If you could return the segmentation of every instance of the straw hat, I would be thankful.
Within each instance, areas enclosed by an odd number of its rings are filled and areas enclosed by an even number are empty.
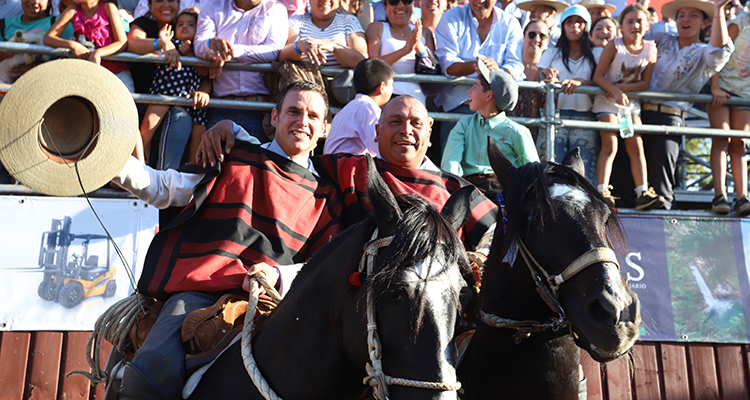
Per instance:
[[[662,6],[662,15],[663,15],[672,19],[676,19],[678,11],[683,8],[694,8],[703,11],[707,15],[709,19],[713,17],[714,11],[714,4],[708,1],[698,0],[674,0],[668,3],[667,3]]]
[[[589,10],[593,8],[603,8],[607,9],[610,13],[613,13],[617,8],[615,5],[606,3],[605,2],[604,0],[590,0],[582,2],[579,4],[585,7],[585,8]]]
[[[535,5],[541,5],[550,7],[554,9],[558,13],[560,13],[568,7],[568,4],[564,2],[551,0],[532,0],[530,1],[526,1],[521,3],[517,3],[517,7],[522,10],[526,11],[530,11],[531,7]]]
[[[64,59],[45,63],[30,70],[16,81],[0,104],[0,159],[10,174],[26,186],[41,193],[57,196],[82,195],[78,177],[87,192],[97,189],[109,182],[122,168],[135,147],[138,130],[138,114],[131,95],[118,78],[106,69],[91,62],[77,59]]]

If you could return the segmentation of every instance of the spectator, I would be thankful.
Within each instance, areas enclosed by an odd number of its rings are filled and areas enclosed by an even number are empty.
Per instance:
[[[375,127],[380,117],[381,109],[390,99],[393,92],[393,81],[394,71],[386,62],[375,58],[369,58],[358,63],[354,70],[353,84],[358,94],[334,117],[329,134],[325,142],[323,154],[343,153],[354,154],[364,154],[368,152],[373,156],[377,155],[377,145],[375,141]]]
[[[21,0],[0,0],[0,19],[6,19],[11,17],[20,16],[24,12],[22,8]]]
[[[412,4],[410,0],[383,0],[387,2],[385,9],[388,22],[374,22],[368,29],[367,34],[368,52],[371,57],[380,59],[392,66],[394,71],[400,73],[416,73],[416,62],[431,69],[437,69],[436,60],[432,54],[435,48],[434,38],[431,31],[427,29],[423,29],[420,20],[414,25],[410,24]],[[422,91],[419,83],[401,81],[393,84],[393,93],[400,95],[407,94],[418,99],[425,105],[426,96]]]
[[[546,23],[548,27],[550,36],[550,44],[554,46],[561,34],[560,26],[558,26],[557,19],[558,14],[562,13],[568,6],[568,4],[564,2],[552,0],[530,0],[518,4],[518,8],[527,11],[529,14],[529,20],[540,20]]]
[[[727,0],[718,0],[715,4],[702,0],[673,0],[662,7],[664,15],[676,19],[679,37],[661,33],[653,35],[659,52],[649,90],[655,92],[700,93],[701,89],[713,75],[722,69],[730,57],[734,47],[727,33],[724,10]],[[648,161],[648,176],[657,194],[665,198],[665,209],[671,209],[674,201],[674,188],[676,184],[676,164],[680,148],[680,137],[674,136],[643,134],[645,156]],[[641,104],[643,123],[653,125],[681,126],[688,110],[693,106],[690,102],[650,100]],[[711,21],[713,16],[710,44],[702,43],[702,31]]]
[[[641,125],[639,101],[631,101],[623,91],[642,91],[648,88],[656,59],[656,47],[654,42],[643,38],[649,27],[649,12],[638,3],[625,8],[620,15],[620,21],[623,28],[623,37],[614,39],[604,49],[594,75],[594,82],[607,92],[606,96],[597,95],[592,109],[600,122],[617,123],[624,107],[626,113],[630,113],[634,124]],[[636,187],[636,209],[662,208],[664,202],[663,198],[659,196],[648,186],[646,164],[641,135],[635,132],[631,137],[622,137],[630,160],[630,168]],[[601,139],[601,149],[597,166],[598,189],[606,200],[614,207],[615,201],[611,194],[609,185],[613,162],[617,152],[618,142],[617,133],[612,131],[600,131]]]
[[[364,31],[366,31],[368,27],[373,21],[373,8],[367,0],[341,0],[338,12],[345,15],[352,15],[356,17]]]
[[[345,15],[337,12],[339,7],[338,0],[311,0],[311,10],[301,16],[292,16],[289,21],[288,39],[285,46],[278,55],[279,60],[288,60],[293,61],[306,60],[321,66],[340,66],[346,68],[354,68],[359,62],[367,57],[367,45],[364,32],[357,18],[352,15]]]
[[[36,0],[19,2],[21,9],[21,13],[17,15],[5,18],[0,23],[0,41],[7,41],[19,30],[25,34],[30,33],[42,36],[48,31],[54,22],[54,18],[50,16],[51,10],[47,0]],[[40,63],[36,62],[32,64],[14,67],[10,70],[11,74],[17,77]],[[67,39],[73,39],[73,27],[67,26],[60,37]],[[14,56],[16,53],[0,52],[0,61]]]
[[[541,79],[550,79],[561,83],[563,90],[558,96],[557,107],[562,118],[583,121],[595,121],[595,116],[591,111],[592,103],[589,95],[574,93],[578,87],[584,85],[593,85],[592,76],[596,66],[596,59],[601,52],[601,48],[594,48],[587,33],[590,25],[590,15],[584,7],[576,5],[566,9],[561,16],[563,30],[557,45],[545,51],[538,65],[543,75]],[[543,159],[548,151],[553,152],[554,160],[561,160],[568,151],[579,146],[586,171],[585,176],[592,182],[596,182],[596,166],[600,145],[598,132],[590,129],[562,128],[555,132],[554,149],[547,149],[546,135],[538,135],[537,144]]]
[[[580,3],[583,6],[589,11],[592,21],[596,21],[602,18],[607,17],[611,18],[613,14],[617,8],[615,5],[607,3],[603,0],[591,0]]]
[[[209,101],[209,94],[211,90],[211,82],[205,77],[209,74],[207,68],[181,67],[179,63],[180,55],[193,56],[191,43],[194,38],[198,17],[197,13],[187,10],[180,13],[176,19],[174,32],[169,24],[165,25],[160,31],[160,43],[156,44],[163,49],[167,58],[172,61],[170,65],[160,65],[155,72],[151,89],[151,93],[164,95],[185,97],[193,99],[193,107],[188,110],[191,117],[192,124],[187,161],[195,158],[195,152],[200,141],[201,135],[205,132],[207,120],[205,107]],[[150,155],[151,140],[155,131],[171,107],[167,105],[148,104],[140,129],[140,138],[143,140],[138,142],[136,157],[145,162],[145,155]]]
[[[650,33],[650,38],[648,34],[646,39],[652,39],[654,33],[659,32],[665,32],[671,35],[677,35],[678,33],[676,23],[674,20],[662,12],[662,19],[651,26]]]
[[[593,25],[590,31],[590,38],[594,47],[605,47],[608,43],[610,41],[619,36],[619,23],[614,19],[610,17],[603,17],[593,22]]]
[[[152,0],[138,0],[138,3],[133,13],[134,18],[139,18],[146,15],[150,12],[152,12],[151,5]],[[193,8],[198,12],[199,5],[199,1],[193,0],[179,0],[178,3],[179,10],[177,10],[178,12],[187,9]]]
[[[258,72],[231,70],[223,71],[224,62],[235,59],[243,64],[270,62],[276,59],[287,38],[288,26],[287,8],[273,0],[218,0],[202,4],[194,46],[194,53],[203,59],[212,60],[208,78],[213,79],[213,98],[232,100],[270,101],[269,92],[264,83],[262,73]],[[221,108],[210,108],[208,114],[208,128],[223,119],[232,120],[262,142],[269,141],[262,126],[263,112],[256,110],[244,110]]]
[[[102,0],[82,0],[74,5],[68,6],[44,36],[44,44],[52,47],[69,48],[76,57],[86,59],[106,68],[120,79],[130,92],[134,92],[134,83],[126,63],[118,61],[102,60],[101,58],[126,50],[127,46],[127,39],[122,23],[118,8],[112,3]],[[73,27],[74,40],[63,38],[64,32],[70,22]],[[89,42],[88,46],[80,43],[84,41]]]
[[[544,51],[547,49],[549,42],[548,29],[546,24],[541,21],[534,21],[528,23],[524,29],[524,38],[522,52],[522,61],[525,67],[524,72],[525,80],[536,82],[540,80],[540,72],[538,64]],[[506,115],[513,117],[539,118],[542,94],[535,90],[519,90],[518,102],[513,110],[507,110]],[[535,127],[530,128],[532,137],[536,142],[538,129]]]
[[[659,21],[658,13],[656,9],[654,7],[650,7],[648,8],[649,18],[649,22],[650,26],[654,26],[652,25]]]
[[[434,37],[436,29],[443,14],[447,9],[447,4],[446,0],[420,0],[419,7],[422,12],[421,20],[423,28],[429,29]]]
[[[750,14],[743,14],[729,22],[728,33],[736,48],[731,57],[720,73],[711,77],[711,92],[714,97],[714,103],[708,105],[709,120],[712,128],[750,131],[750,106],[726,105],[725,100],[734,96],[750,98],[750,82],[747,78],[750,65],[746,62],[750,52]],[[750,203],[747,196],[748,175],[745,154],[745,139],[736,137],[728,138],[712,137],[711,164],[715,194],[712,205],[713,212],[724,214],[731,212],[731,207],[728,202],[725,184],[726,174],[727,154],[730,158],[736,196],[735,212],[744,216],[750,214]]]
[[[491,70],[504,69],[517,80],[522,78],[523,67],[520,49],[523,38],[523,32],[518,22],[514,17],[495,6],[496,0],[473,0],[467,5],[447,11],[441,19],[436,32],[436,51],[443,73],[449,77],[458,77],[465,76],[475,79],[477,63],[482,62]],[[468,100],[467,88],[463,85],[446,85],[434,102],[446,112],[471,112],[467,104],[461,104]],[[455,123],[441,122],[440,137],[441,151],[445,151],[446,141]]]
[[[483,65],[479,65],[481,74],[477,76],[473,86],[469,89],[470,107],[475,114],[460,119],[449,135],[447,151],[443,154],[441,169],[463,177],[476,186],[489,198],[494,199],[502,189],[499,185],[489,161],[486,150],[488,137],[494,140],[504,155],[517,167],[530,162],[538,162],[539,158],[529,129],[507,118],[504,112],[514,108],[518,99],[518,86],[509,74],[501,70],[490,71]]]

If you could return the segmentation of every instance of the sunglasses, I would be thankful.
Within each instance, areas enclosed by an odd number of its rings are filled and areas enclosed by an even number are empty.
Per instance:
[[[412,4],[413,0],[387,0],[387,3],[392,6],[396,6],[400,3],[399,2],[403,3],[403,5],[407,6],[411,4]]]
[[[531,40],[535,40],[537,36],[538,35],[541,41],[547,40],[549,36],[548,34],[535,32],[536,31],[529,31],[528,34],[528,38]]]

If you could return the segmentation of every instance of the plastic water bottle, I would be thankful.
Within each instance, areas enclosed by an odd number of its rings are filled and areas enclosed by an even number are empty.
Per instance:
[[[631,114],[633,109],[633,105],[623,106],[616,104],[618,108],[618,113],[619,133],[621,138],[626,139],[634,136],[634,132],[633,123]]]

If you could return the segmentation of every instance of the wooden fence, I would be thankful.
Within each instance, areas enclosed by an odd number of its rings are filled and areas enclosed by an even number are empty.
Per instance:
[[[748,367],[748,345],[684,343],[666,343],[645,342],[635,345],[632,355],[602,366],[582,351],[582,362],[588,382],[588,400],[716,400],[746,400],[750,398]],[[94,389],[83,375],[66,376],[69,371],[89,369],[85,359],[85,349],[90,332],[2,332],[0,338],[0,400],[36,399],[92,400],[103,398],[104,386],[100,384]],[[111,346],[107,345],[102,347],[103,365]]]

